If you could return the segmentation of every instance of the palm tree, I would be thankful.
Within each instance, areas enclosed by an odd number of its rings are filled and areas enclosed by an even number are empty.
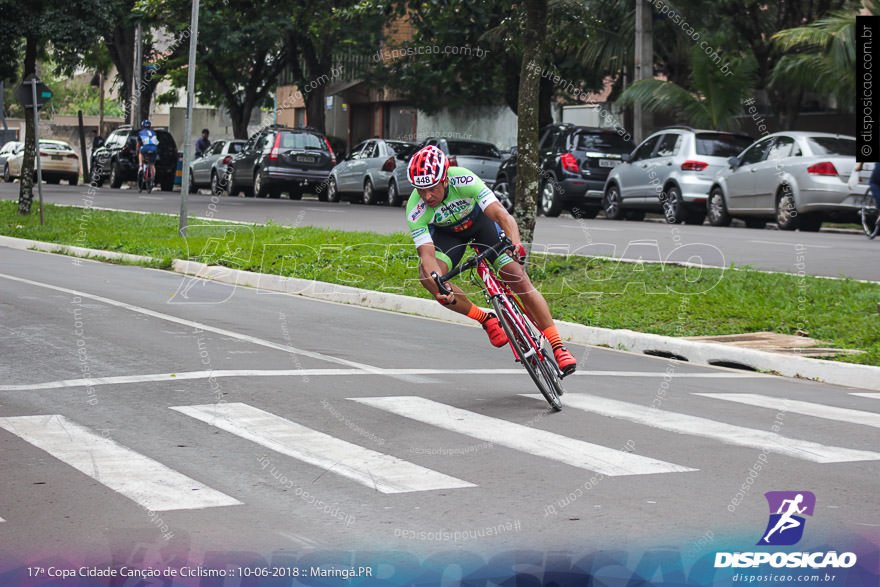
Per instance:
[[[730,59],[729,68],[735,75],[724,74],[717,65],[708,59],[704,52],[695,46],[688,52],[691,66],[690,89],[672,82],[656,79],[642,80],[634,83],[622,93],[616,104],[627,107],[639,101],[648,112],[666,112],[682,118],[684,122],[695,127],[721,130],[731,128],[736,122],[736,116],[742,112],[742,102],[752,94],[755,64],[752,58]]]
[[[856,82],[856,50],[855,29],[857,12],[851,10],[838,10],[808,25],[784,30],[770,37],[777,49],[787,52],[779,61],[772,71],[770,82],[771,88],[807,91],[834,96],[838,105],[845,110],[851,110],[855,102]],[[880,0],[866,0],[865,7],[874,15],[880,15]]]

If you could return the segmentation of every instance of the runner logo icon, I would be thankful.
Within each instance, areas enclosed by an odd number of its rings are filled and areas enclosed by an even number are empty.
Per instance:
[[[788,546],[796,544],[802,537],[805,525],[804,515],[812,516],[814,511],[816,499],[814,493],[807,491],[772,491],[765,494],[770,510],[769,520],[763,536],[757,545]]]

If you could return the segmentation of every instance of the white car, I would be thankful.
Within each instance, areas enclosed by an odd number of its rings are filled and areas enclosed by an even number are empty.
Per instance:
[[[40,160],[43,179],[49,183],[57,183],[62,179],[67,180],[70,185],[77,185],[80,173],[80,166],[79,157],[68,143],[62,141],[48,140],[40,140]],[[5,181],[9,182],[21,176],[21,170],[24,154],[24,143],[6,160],[3,173]]]

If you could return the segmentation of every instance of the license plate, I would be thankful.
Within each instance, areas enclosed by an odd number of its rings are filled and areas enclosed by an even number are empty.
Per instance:
[[[599,160],[599,167],[609,168],[613,168],[617,166],[623,162],[618,160],[604,159]]]
[[[51,159],[54,160],[62,160],[63,158],[63,156],[59,155],[51,155]]]
[[[316,161],[316,157],[312,156],[298,156],[296,161],[303,163],[315,163]]]

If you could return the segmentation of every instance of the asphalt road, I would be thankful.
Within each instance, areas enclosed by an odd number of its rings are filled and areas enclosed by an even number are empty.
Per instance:
[[[26,562],[54,556],[147,562],[174,554],[190,560],[221,550],[246,559],[283,551],[382,550],[419,554],[568,549],[582,551],[673,544],[685,551],[718,548],[753,549],[767,522],[766,490],[808,490],[818,496],[806,547],[836,534],[877,540],[880,403],[876,395],[818,383],[697,366],[601,348],[571,347],[580,362],[580,372],[566,380],[565,410],[551,414],[506,350],[491,348],[481,329],[207,282],[191,289],[189,302],[175,303],[181,276],[168,272],[0,248],[0,356],[0,545]],[[257,207],[290,202],[242,202]]]
[[[660,261],[688,261],[713,266],[750,266],[756,269],[836,277],[844,276],[880,282],[880,265],[876,261],[880,249],[877,241],[869,241],[861,234],[787,232],[769,229],[757,230],[740,227],[717,228],[707,225],[700,226],[670,225],[657,222],[614,222],[604,219],[578,220],[566,214],[557,218],[538,218],[535,236],[535,250]],[[328,204],[309,198],[299,201],[244,198],[213,198],[205,190],[188,198],[189,215],[250,222],[273,222],[286,225],[327,227],[344,230],[366,230],[388,233],[407,230],[402,210],[380,206],[364,206],[346,203]],[[181,194],[156,191],[147,196],[131,190],[94,189],[87,186],[43,185],[44,197],[47,202],[179,214]],[[18,199],[18,184],[0,183],[0,199]]]

